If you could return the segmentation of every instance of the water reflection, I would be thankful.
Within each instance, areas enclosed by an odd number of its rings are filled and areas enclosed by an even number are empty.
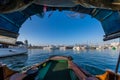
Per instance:
[[[8,67],[14,70],[19,70],[19,68],[24,67],[26,64],[27,58],[28,60],[28,55],[27,54],[23,54],[23,55],[12,56],[10,57],[0,58],[0,62],[5,63],[3,64],[7,64]]]
[[[73,50],[74,54],[76,54],[85,53],[89,51],[87,50]]]
[[[95,75],[99,73],[99,74],[103,74],[105,71],[105,70],[92,65],[86,64],[84,64],[79,66],[83,66],[81,67],[88,72],[92,73],[91,74]]]
[[[114,72],[117,61],[118,55],[118,51],[110,50],[100,50],[102,51],[98,50],[82,50],[78,52],[71,50],[54,50],[48,51],[50,50],[35,49],[31,49],[30,51],[29,49],[28,56],[26,55],[16,56],[4,58],[0,58],[0,63],[1,61],[6,64],[11,68],[17,70],[22,70],[20,69],[26,66],[30,66],[34,64],[39,63],[45,60],[50,56],[53,55],[57,55],[72,56],[74,60],[73,61],[77,64],[83,68],[87,71],[93,74],[100,74],[107,69],[112,69]],[[120,70],[119,71],[120,73]]]

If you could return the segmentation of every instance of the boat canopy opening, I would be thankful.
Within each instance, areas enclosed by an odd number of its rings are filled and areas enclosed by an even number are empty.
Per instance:
[[[43,17],[45,12],[58,10],[61,11],[71,11],[75,12],[88,14],[100,21],[104,30],[105,33],[104,40],[108,40],[120,37],[120,26],[119,28],[120,22],[120,15],[118,11],[108,10],[108,9],[92,8],[86,8],[80,5],[78,5],[74,7],[55,7],[47,6],[43,5],[45,6],[33,4],[31,5],[25,9],[23,10],[11,13],[1,14],[0,15],[0,43],[15,44],[17,38],[19,34],[19,30],[22,24],[29,18],[33,15],[38,15],[38,13],[40,17]],[[3,41],[2,39],[3,37]]]

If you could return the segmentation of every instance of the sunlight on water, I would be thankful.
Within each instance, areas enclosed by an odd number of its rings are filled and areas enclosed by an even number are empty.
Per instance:
[[[96,74],[101,74],[107,69],[112,69],[113,71],[115,70],[115,66],[117,62],[118,55],[118,51],[112,50],[103,50],[99,51],[93,50],[85,51],[81,51],[77,52],[79,51],[68,50],[62,51],[58,50],[48,51],[37,49],[31,49],[30,51],[29,49],[28,55],[13,56],[13,57],[0,58],[0,62],[7,64],[9,68],[16,70],[20,70],[24,67],[26,66],[30,66],[34,64],[39,63],[43,61],[48,58],[50,57],[48,56],[55,55],[63,55],[72,56],[74,58],[74,62],[90,73],[95,75]],[[120,70],[119,71],[120,73]]]

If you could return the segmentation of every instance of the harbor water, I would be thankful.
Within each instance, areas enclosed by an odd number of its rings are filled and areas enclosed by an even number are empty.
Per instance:
[[[10,57],[0,58],[0,62],[5,63],[3,64],[7,64],[8,67],[14,70],[15,70],[19,71],[23,69],[24,67],[33,65],[34,64],[39,63],[45,60],[51,56],[54,55],[61,55],[72,56],[74,60],[73,61],[78,65],[90,73],[94,75],[99,74],[105,73],[104,72],[105,70],[110,69],[114,71],[115,71],[115,69],[118,57],[119,51],[115,50],[85,50],[81,51],[65,50],[50,50],[34,49],[29,49],[29,50],[27,54],[28,55],[22,55],[14,56]],[[120,73],[120,68],[119,71]]]

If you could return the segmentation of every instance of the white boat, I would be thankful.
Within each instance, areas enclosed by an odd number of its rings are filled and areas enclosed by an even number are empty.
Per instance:
[[[79,46],[74,46],[73,49],[75,51],[80,51],[81,49],[81,47]]]
[[[61,46],[60,45],[59,50],[65,51],[66,50],[66,46]]]
[[[18,46],[13,46],[1,47],[0,50],[0,57],[4,57],[18,55],[23,54],[27,54],[28,50],[26,44],[22,44],[24,43],[17,45]]]
[[[57,47],[52,45],[48,45],[48,46],[43,47],[43,50],[54,50],[59,49]]]

